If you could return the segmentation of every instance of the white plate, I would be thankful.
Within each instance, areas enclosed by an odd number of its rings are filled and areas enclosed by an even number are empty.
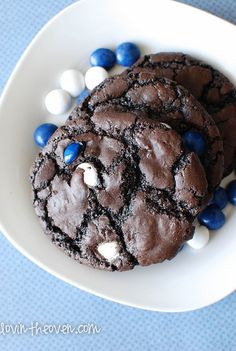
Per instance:
[[[187,247],[172,261],[144,268],[137,267],[132,271],[121,273],[112,273],[93,270],[70,259],[54,246],[42,232],[31,205],[28,171],[31,163],[37,151],[33,144],[32,134],[36,126],[46,120],[56,120],[48,115],[43,105],[45,93],[58,86],[58,78],[65,69],[76,67],[85,70],[91,51],[99,47],[113,47],[124,41],[133,41],[142,46],[144,52],[156,52],[162,50],[175,50],[187,52],[204,59],[218,67],[235,82],[236,78],[235,42],[236,30],[234,26],[209,14],[175,2],[164,0],[147,0],[143,1],[131,0],[88,0],[76,3],[66,9],[49,22],[33,41],[26,51],[16,67],[5,89],[0,105],[0,157],[1,161],[0,184],[0,214],[1,230],[12,243],[26,256],[41,267],[63,280],[92,293],[125,304],[158,311],[188,311],[208,305],[222,298],[234,290],[236,286],[236,214],[231,214],[223,229],[213,234],[207,247],[197,252]]]

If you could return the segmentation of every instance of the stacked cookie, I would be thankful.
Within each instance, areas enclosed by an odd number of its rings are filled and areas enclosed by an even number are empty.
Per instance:
[[[134,68],[134,72],[139,72],[140,70],[147,69],[162,77],[166,77],[175,81],[184,87],[203,105],[206,110],[212,117],[218,128],[223,141],[224,157],[224,176],[230,174],[235,167],[236,159],[236,90],[233,84],[221,73],[209,65],[188,55],[180,53],[161,53],[159,54],[147,55],[138,60]]]
[[[193,222],[201,210],[207,205],[223,176],[229,174],[234,165],[236,145],[235,132],[236,93],[231,83],[222,75],[209,66],[182,54],[156,54],[142,57],[133,67],[114,77],[107,79],[93,90],[72,113],[65,124],[55,132],[32,166],[31,175],[35,210],[45,231],[56,245],[63,249],[66,253],[80,262],[100,269],[121,271],[130,269],[138,264],[144,266],[173,258],[186,241],[192,238],[194,231]]]

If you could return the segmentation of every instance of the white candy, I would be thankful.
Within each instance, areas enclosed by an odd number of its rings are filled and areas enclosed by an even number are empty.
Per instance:
[[[84,90],[85,86],[84,78],[83,74],[79,71],[74,69],[70,69],[70,70],[65,71],[62,75],[60,79],[60,84],[62,89],[68,92],[72,97],[76,97],[80,95],[80,93]]]
[[[109,242],[103,243],[98,245],[97,249],[98,251],[106,260],[111,261],[115,259],[119,254],[119,248],[118,244],[114,241],[113,242]]]
[[[191,247],[195,249],[200,249],[207,245],[210,236],[209,231],[205,226],[201,226],[197,225],[195,228],[195,230],[193,238],[191,240],[187,241],[187,244]]]
[[[84,178],[84,183],[91,187],[94,187],[98,185],[98,180],[97,171],[95,167],[91,164],[87,163],[83,163],[79,165],[76,167],[84,170],[83,176]]]
[[[88,69],[85,75],[85,83],[88,89],[92,90],[94,88],[99,84],[105,79],[109,77],[109,76],[108,72],[102,67],[96,66]]]
[[[59,115],[64,113],[67,112],[70,108],[72,104],[72,99],[70,95],[65,91],[61,89],[55,89],[48,93],[45,99],[45,105],[47,109],[51,114],[55,115]]]
[[[161,122],[160,124],[161,124],[168,128],[168,129],[172,129],[171,126],[165,123]]]

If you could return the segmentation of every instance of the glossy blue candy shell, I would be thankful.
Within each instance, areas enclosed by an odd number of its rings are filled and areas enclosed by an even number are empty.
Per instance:
[[[90,58],[90,62],[91,66],[98,66],[102,67],[106,69],[112,68],[115,65],[116,61],[116,57],[115,53],[111,50],[106,48],[98,48],[100,49],[96,49],[91,55]]]
[[[225,189],[221,187],[219,187],[219,188],[215,190],[212,201],[211,200],[210,204],[218,206],[219,209],[224,209],[228,202],[228,197],[227,193]]]
[[[84,89],[76,99],[76,104],[78,105],[89,95],[90,91],[88,89]]]
[[[118,64],[122,65],[123,66],[128,67],[135,63],[139,58],[141,53],[140,52],[140,48],[139,50],[138,46],[133,43],[127,42],[126,42],[119,45],[116,50],[116,57]]]
[[[57,126],[53,124],[49,123],[44,123],[46,124],[41,124],[41,125],[37,127],[34,133],[34,140],[37,146],[38,146],[41,148],[43,148],[47,143],[49,139],[52,135],[57,129]]]
[[[214,205],[210,205],[202,211],[198,217],[198,221],[203,225],[207,227],[210,230],[216,230],[221,228],[225,223],[225,216],[223,212],[216,206]]]
[[[65,163],[69,165],[70,164],[77,158],[81,150],[82,146],[82,144],[78,143],[71,143],[65,148],[64,153],[64,159]]]
[[[183,141],[186,148],[190,151],[195,152],[198,156],[202,156],[204,153],[206,148],[206,144],[204,138],[201,133],[200,133],[196,131],[186,131],[182,136]]]

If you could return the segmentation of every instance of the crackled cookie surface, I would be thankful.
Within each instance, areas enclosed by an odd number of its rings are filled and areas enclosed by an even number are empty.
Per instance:
[[[195,217],[206,203],[208,194],[205,172],[196,154],[186,151],[180,135],[168,125],[148,118],[144,113],[107,110],[94,112],[91,118],[81,120],[80,125],[73,121],[58,129],[52,136],[47,145],[37,157],[31,169],[31,177],[34,207],[43,228],[53,241],[69,255],[80,262],[96,268],[108,270],[130,270],[137,264],[148,265],[174,257],[184,242],[192,237],[194,228],[192,224]],[[77,157],[68,159],[68,151],[77,149]],[[79,148],[69,147],[79,143]]]
[[[106,80],[92,91],[88,97],[74,110],[68,120],[68,124],[72,120],[77,121],[78,125],[84,120],[93,117],[94,113],[100,112],[110,108],[122,109],[124,111],[130,111],[134,110],[146,113],[148,117],[168,124],[181,135],[189,131],[196,131],[202,134],[206,144],[206,150],[201,157],[201,161],[205,170],[208,182],[208,191],[210,195],[221,181],[223,172],[223,144],[218,129],[213,120],[195,98],[185,89],[175,82],[165,78],[161,78],[153,71],[137,68],[130,70],[126,70],[121,74],[110,78]]]
[[[224,176],[228,175],[236,165],[236,90],[232,83],[221,73],[208,64],[190,56],[180,53],[158,53],[145,56],[139,59],[135,65],[135,71],[139,68],[144,68],[153,70],[157,74],[162,77],[166,77],[174,80],[186,88],[198,99],[208,112],[212,116],[218,127],[224,143]]]

